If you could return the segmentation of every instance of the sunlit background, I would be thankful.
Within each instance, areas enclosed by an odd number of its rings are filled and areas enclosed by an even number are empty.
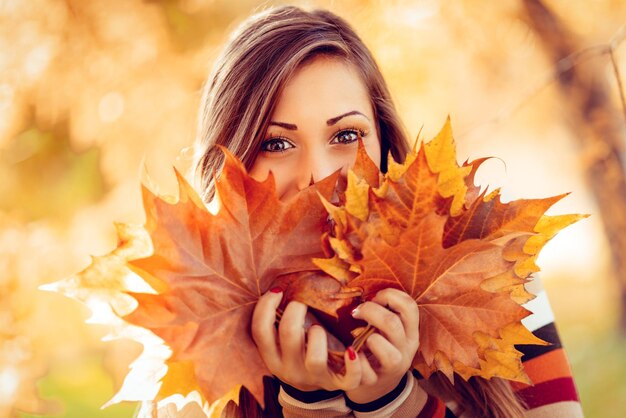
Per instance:
[[[130,362],[140,353],[140,346],[124,341],[102,342],[106,328],[83,323],[89,316],[87,308],[63,296],[38,290],[38,286],[73,274],[89,264],[89,256],[107,253],[115,246],[114,221],[143,223],[139,184],[146,172],[162,192],[174,192],[173,165],[187,171],[192,154],[184,149],[193,143],[201,85],[230,31],[248,15],[276,2],[217,0],[0,0],[0,417],[34,417],[37,413],[57,417],[131,417],[137,405],[123,404],[99,409],[119,388]],[[580,139],[580,121],[574,120],[556,79],[565,68],[586,66],[603,82],[619,132],[618,152],[625,158],[626,134],[616,73],[607,50],[595,46],[610,46],[617,70],[626,74],[626,46],[622,27],[626,22],[626,4],[621,0],[556,0],[544,2],[575,36],[577,50],[591,49],[556,66],[544,50],[545,39],[531,26],[521,0],[449,0],[381,1],[293,1],[300,6],[329,8],[349,21],[372,50],[383,71],[410,135],[431,138],[450,114],[461,160],[495,155],[479,173],[479,183],[502,188],[504,198],[542,197],[572,192],[552,209],[551,213],[589,213],[593,216],[566,229],[545,248],[539,262],[587,417],[622,417],[626,407],[626,332],[619,332],[620,288],[626,286],[613,271],[611,253],[593,187],[588,186],[587,169],[594,157]]]

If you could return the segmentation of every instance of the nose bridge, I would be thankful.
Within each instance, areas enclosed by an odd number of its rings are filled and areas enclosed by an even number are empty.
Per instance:
[[[326,177],[327,177],[340,168],[341,163],[335,157],[332,152],[330,152],[322,145],[310,150],[308,157],[309,162],[310,178],[314,181],[319,181]]]
[[[305,158],[302,159],[301,175],[299,179],[299,187],[303,188],[328,176],[341,167],[339,162],[334,159],[330,152],[327,152],[324,146],[310,147],[305,154]]]

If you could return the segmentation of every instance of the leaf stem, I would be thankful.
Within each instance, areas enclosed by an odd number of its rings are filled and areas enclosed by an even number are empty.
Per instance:
[[[354,339],[353,343],[353,347],[356,352],[359,352],[362,347],[365,343],[368,337],[374,333],[376,329],[372,326],[368,324],[358,336]]]

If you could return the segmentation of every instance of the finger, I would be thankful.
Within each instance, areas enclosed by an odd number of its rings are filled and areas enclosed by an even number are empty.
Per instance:
[[[352,311],[352,317],[364,320],[369,324],[376,328],[393,344],[399,347],[406,344],[406,337],[404,325],[399,315],[395,313],[375,302],[365,302]]]
[[[275,326],[276,314],[276,310],[280,304],[283,294],[282,292],[270,291],[260,297],[254,309],[251,324],[251,334],[259,350],[260,354],[270,371],[274,371],[280,363],[280,357],[277,342],[277,332]]]
[[[292,364],[297,363],[301,363],[304,353],[304,340],[305,332],[304,323],[307,310],[306,305],[296,301],[292,301],[287,306],[284,311],[279,324],[279,344],[282,356],[282,361],[287,362]]]
[[[392,371],[397,369],[402,366],[403,358],[402,353],[386,339],[382,335],[374,333],[366,341],[367,346],[380,364],[383,371]]]
[[[306,346],[305,363],[305,368],[312,374],[319,376],[321,376],[327,373],[328,352],[326,331],[320,325],[314,325],[309,329]]]
[[[406,338],[412,341],[419,341],[419,311],[418,306],[414,299],[406,293],[397,289],[389,288],[378,292],[372,300],[373,301],[383,306],[387,306],[393,311],[398,313],[402,322],[403,322],[406,336]]]
[[[359,357],[361,368],[361,385],[366,385],[370,386],[375,384],[378,380],[378,376],[374,370],[367,357],[363,352],[359,353]]]
[[[358,356],[352,346],[349,346],[344,353],[345,371],[344,376],[336,374],[334,375],[335,385],[340,389],[345,391],[352,390],[359,386],[361,379],[361,364]]]

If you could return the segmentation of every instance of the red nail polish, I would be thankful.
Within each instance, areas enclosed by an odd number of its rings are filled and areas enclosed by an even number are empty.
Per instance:
[[[356,360],[357,356],[357,355],[353,347],[351,346],[350,345],[347,349],[349,359],[352,361]]]
[[[275,293],[281,293],[282,291],[283,290],[279,287],[275,287],[271,289],[270,292]]]

